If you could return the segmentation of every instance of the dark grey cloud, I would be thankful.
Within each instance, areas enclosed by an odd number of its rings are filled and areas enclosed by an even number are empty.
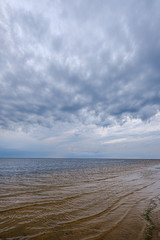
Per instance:
[[[95,0],[91,1],[55,1],[37,2],[27,1],[2,3],[0,10],[0,106],[0,124],[2,128],[15,128],[20,125],[29,127],[35,124],[52,127],[55,121],[92,123],[102,126],[111,125],[110,117],[120,122],[127,116],[146,120],[155,115],[160,109],[160,36],[159,28],[160,18],[159,12],[160,4],[158,0],[150,1],[101,1]]]

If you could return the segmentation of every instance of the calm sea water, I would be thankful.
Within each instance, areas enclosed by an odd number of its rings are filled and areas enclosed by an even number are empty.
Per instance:
[[[158,203],[160,206],[160,160],[108,159],[0,159],[0,239],[5,240],[90,240],[136,240],[134,239],[144,240],[145,238],[147,223],[143,216],[150,203],[153,205],[153,200],[158,209]],[[158,220],[156,225],[159,226]]]
[[[144,161],[145,160],[131,159],[99,159],[97,158],[93,159],[67,158],[60,159],[58,158],[40,158],[34,159],[30,158],[28,158],[23,159],[0,159],[0,177],[5,176],[13,175],[26,174],[42,173],[60,170],[68,170],[90,168],[101,167],[110,166],[140,162]]]

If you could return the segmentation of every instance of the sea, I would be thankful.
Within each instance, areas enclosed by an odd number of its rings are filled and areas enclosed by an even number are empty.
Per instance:
[[[68,170],[84,169],[89,168],[96,168],[126,164],[134,163],[142,161],[147,161],[143,159],[110,159],[88,158],[16,158],[7,159],[5,158],[1,158],[0,161],[0,177],[9,176],[21,175],[26,174],[30,174],[47,173],[55,171]]]
[[[147,237],[147,229],[150,224],[145,217],[145,210],[154,208],[156,222],[151,232],[155,240],[159,233],[156,227],[160,222],[157,218],[158,207],[160,202],[160,160],[146,159],[100,159],[69,158],[65,159],[55,158],[29,158],[22,159],[0,159],[0,239],[17,240],[15,239],[24,240],[32,239],[43,240],[99,240],[116,240],[129,239],[127,240],[144,239]]]

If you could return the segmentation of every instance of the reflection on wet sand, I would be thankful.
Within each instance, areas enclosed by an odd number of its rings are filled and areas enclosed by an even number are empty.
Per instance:
[[[9,177],[5,177],[0,181],[0,239],[44,239],[59,239],[76,240],[80,239],[85,240],[98,240],[102,239],[113,240],[117,240],[125,239],[132,240],[145,239],[146,231],[149,224],[145,218],[144,213],[153,199],[157,202],[157,208],[154,209],[153,216],[155,220],[155,231],[153,231],[153,238],[159,235],[159,231],[156,227],[160,221],[158,213],[159,209],[158,200],[160,196],[160,161],[147,161],[125,165],[113,166],[65,171],[57,171],[50,173],[32,174]]]

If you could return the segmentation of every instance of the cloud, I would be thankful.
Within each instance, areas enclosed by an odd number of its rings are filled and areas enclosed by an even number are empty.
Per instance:
[[[156,139],[158,139],[159,141],[160,137],[159,136],[155,137],[149,136],[151,137],[145,137],[133,138],[135,137],[129,138],[123,138],[115,139],[104,142],[102,143],[104,144],[108,144],[106,145],[111,144],[115,144],[124,142],[127,143],[131,142],[135,142],[139,141],[137,142],[141,141],[139,142],[145,141],[149,139],[153,139],[151,140]]]
[[[150,122],[144,122],[139,119],[127,119],[123,125],[114,124],[113,126],[104,127],[91,124],[86,126],[82,124],[81,125],[73,123],[71,128],[70,123],[60,122],[56,122],[52,128],[47,128],[37,125],[32,128],[32,133],[29,134],[20,128],[13,134],[13,131],[9,130],[1,130],[0,149],[1,157],[11,156],[24,157],[96,157],[125,158],[129,157],[131,158],[135,157],[150,158],[159,158],[159,143],[160,145],[159,128],[160,114],[158,114],[152,118]]]
[[[159,69],[160,58],[158,52],[160,51],[158,26],[159,22],[158,5],[158,1],[155,1],[151,4],[144,1],[140,4],[136,1],[134,10],[132,9],[133,5],[133,0],[129,3],[125,1],[123,8],[116,0],[112,3],[106,2],[99,4],[98,1],[94,1],[92,7],[89,1],[79,1],[66,3],[60,2],[49,2],[43,8],[40,3],[38,8],[30,0],[28,4],[24,1],[24,6],[19,4],[3,3],[1,9],[1,42],[4,46],[1,49],[1,126],[8,127],[14,123],[25,123],[26,124],[39,123],[38,119],[41,118],[40,124],[51,125],[45,122],[47,117],[52,117],[54,122],[55,120],[66,121],[82,120],[81,116],[85,111],[87,116],[91,116],[92,122],[102,125],[109,124],[108,116],[114,116],[117,120],[122,118],[126,115],[147,119],[154,115],[159,109],[160,96]]]
[[[73,130],[75,126],[81,126],[81,130],[85,126],[92,126],[105,128],[124,124],[127,118],[147,121],[156,115],[160,110],[160,40],[160,34],[158,30],[160,19],[159,10],[160,4],[158,0],[152,1],[121,1],[115,0],[111,2],[102,0],[100,5],[99,0],[89,1],[76,1],[70,0],[66,2],[56,1],[13,1],[3,1],[0,7],[0,104],[0,127],[5,130],[10,129],[14,130],[20,127],[26,132],[33,132],[36,127],[53,129],[57,125],[60,132],[59,124],[64,127],[63,131]]]

